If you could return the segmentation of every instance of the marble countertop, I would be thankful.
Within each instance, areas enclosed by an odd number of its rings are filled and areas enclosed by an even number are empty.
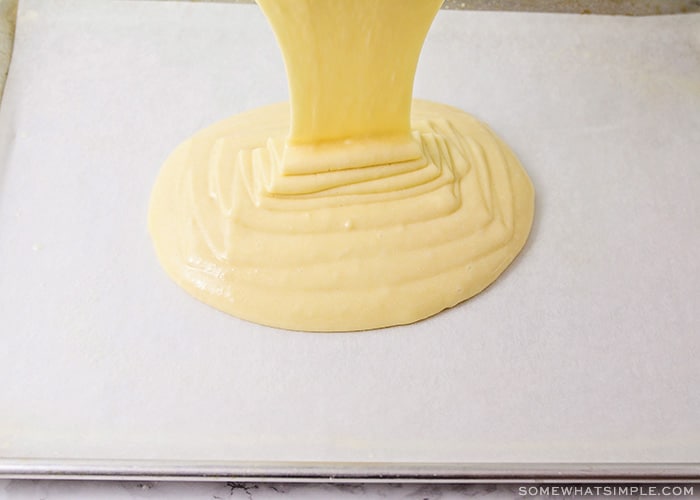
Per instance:
[[[471,498],[476,497],[493,499],[518,498],[520,486],[508,484],[500,485],[441,485],[419,484],[276,484],[216,482],[209,483],[145,482],[49,481],[27,480],[0,480],[0,500],[62,500],[85,499],[96,500],[159,499],[186,500],[190,499],[213,500],[239,499],[243,500],[288,499],[341,499],[345,498],[410,499],[421,500]]]

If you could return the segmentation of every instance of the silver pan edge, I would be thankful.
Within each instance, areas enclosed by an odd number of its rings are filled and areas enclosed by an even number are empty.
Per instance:
[[[513,463],[484,464],[470,463],[459,464],[415,463],[348,463],[276,462],[253,463],[231,462],[138,461],[27,459],[0,459],[0,478],[13,479],[156,480],[180,481],[303,482],[347,483],[354,482],[389,483],[395,482],[432,483],[482,483],[575,482],[579,483],[610,482],[634,483],[639,482],[677,483],[682,482],[700,483],[700,463],[629,464],[607,463],[566,464],[542,463],[521,464]]]

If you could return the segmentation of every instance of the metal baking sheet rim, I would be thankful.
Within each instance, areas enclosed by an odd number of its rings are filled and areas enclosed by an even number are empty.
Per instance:
[[[108,480],[200,481],[281,482],[293,483],[306,482],[344,483],[359,482],[386,483],[455,483],[576,482],[580,483],[611,482],[629,483],[642,482],[674,483],[683,482],[700,483],[700,463],[634,464],[605,463],[577,464],[474,464],[348,463],[283,462],[277,463],[142,461],[78,460],[0,459],[0,478],[15,479]]]

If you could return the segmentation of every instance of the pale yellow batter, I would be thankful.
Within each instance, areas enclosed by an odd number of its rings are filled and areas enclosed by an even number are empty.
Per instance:
[[[273,28],[284,53],[292,104],[279,104],[238,115],[203,130],[177,148],[163,166],[152,195],[149,222],[158,257],[168,274],[192,295],[232,315],[271,326],[308,331],[349,331],[411,323],[472,297],[494,281],[516,256],[527,239],[533,218],[533,188],[527,176],[510,149],[485,126],[457,108],[411,99],[414,73],[422,43],[442,0],[258,0]]]

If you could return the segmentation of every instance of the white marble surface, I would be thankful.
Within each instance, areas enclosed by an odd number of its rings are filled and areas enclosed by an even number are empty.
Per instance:
[[[191,499],[214,500],[239,499],[245,500],[286,499],[332,500],[345,498],[441,500],[472,498],[486,498],[490,500],[508,499],[575,498],[579,497],[624,499],[659,498],[700,498],[700,487],[696,484],[651,483],[647,484],[534,484],[471,484],[467,485],[389,484],[275,484],[220,482],[148,482],[126,481],[117,482],[73,481],[0,480],[0,500],[79,500],[83,499],[98,500],[144,499],[187,500]],[[570,494],[563,492],[566,488],[576,488]]]
[[[215,500],[240,499],[245,500],[286,499],[338,499],[349,498],[406,499],[431,500],[435,499],[486,498],[492,499],[519,498],[517,485],[439,485],[417,484],[260,484],[226,483],[126,482],[64,481],[0,480],[0,500],[115,500],[130,499]]]

